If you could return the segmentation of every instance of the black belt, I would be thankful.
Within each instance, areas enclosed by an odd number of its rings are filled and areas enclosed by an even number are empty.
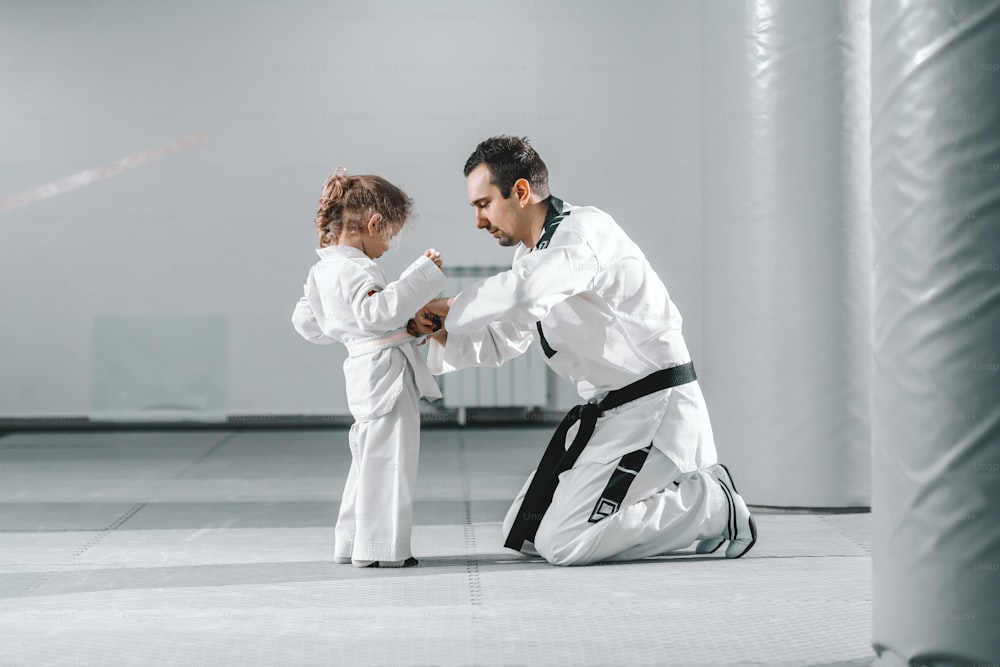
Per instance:
[[[524,541],[533,541],[542,518],[550,505],[561,473],[571,468],[592,436],[598,419],[604,412],[647,395],[697,380],[692,361],[682,365],[658,371],[620,389],[609,392],[599,403],[589,403],[575,406],[569,411],[555,431],[544,453],[522,502],[517,516],[505,541],[505,547],[521,551]],[[580,428],[568,449],[565,445],[568,429],[578,421]]]

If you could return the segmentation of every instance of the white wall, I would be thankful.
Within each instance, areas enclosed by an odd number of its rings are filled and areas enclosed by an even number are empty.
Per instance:
[[[442,250],[447,264],[504,263],[511,256],[474,228],[460,168],[479,140],[498,133],[527,134],[550,167],[553,192],[572,202],[609,210],[645,249],[685,316],[688,342],[697,361],[700,349],[700,12],[697,0],[665,2],[347,2],[53,2],[2,1],[0,7],[0,201],[78,172],[203,132],[205,142],[100,182],[0,214],[0,416],[88,415],[145,417],[346,413],[339,350],[309,346],[293,333],[288,319],[309,265],[315,260],[312,221],[322,182],[337,164],[390,178],[416,199],[419,219],[384,265],[393,275],[428,245]],[[572,401],[563,386],[559,404]]]

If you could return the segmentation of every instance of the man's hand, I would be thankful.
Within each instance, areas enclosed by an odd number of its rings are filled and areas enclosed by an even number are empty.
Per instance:
[[[415,317],[408,320],[406,327],[407,333],[412,336],[417,337],[427,332],[421,332],[421,331],[417,323]]]
[[[407,322],[407,331],[410,335],[417,336],[433,333],[442,329],[442,320],[439,316],[427,310],[426,306]]]
[[[446,329],[442,328],[436,332],[429,335],[424,341],[433,341],[443,346],[447,344],[448,333]]]
[[[454,297],[444,297],[431,300],[407,322],[407,332],[414,337],[428,334],[438,334],[434,337],[443,344],[446,325],[445,321]]]
[[[432,314],[438,315],[443,321],[447,316],[455,297],[451,296],[452,297],[443,297],[434,299],[427,303],[422,310]]]

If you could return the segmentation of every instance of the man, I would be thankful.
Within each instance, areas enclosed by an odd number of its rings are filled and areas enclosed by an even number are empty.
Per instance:
[[[450,297],[430,302],[421,321],[426,332],[431,313],[444,318],[444,329],[434,336],[428,351],[428,366],[437,374],[472,366],[496,366],[536,345],[554,372],[574,383],[586,403],[573,409],[557,430],[538,467],[518,494],[503,524],[505,546],[530,553],[534,550],[552,564],[568,565],[641,558],[669,553],[698,542],[697,553],[712,553],[727,541],[726,557],[740,558],[756,541],[756,525],[725,467],[716,463],[716,451],[707,409],[681,331],[681,316],[640,249],[607,213],[592,207],[575,207],[549,194],[547,166],[525,138],[498,136],[481,142],[465,164],[469,200],[475,211],[477,227],[491,234],[503,246],[516,246],[512,268]]]

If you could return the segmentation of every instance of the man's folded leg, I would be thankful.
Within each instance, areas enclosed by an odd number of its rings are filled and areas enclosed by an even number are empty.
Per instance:
[[[702,471],[682,475],[671,461],[656,448],[650,448],[639,469],[635,470],[636,452],[608,464],[586,463],[576,466],[562,475],[551,505],[540,525],[535,545],[541,555],[550,563],[562,565],[582,565],[608,560],[629,560],[671,553],[723,532],[728,518],[728,507],[722,490],[711,475]]]

